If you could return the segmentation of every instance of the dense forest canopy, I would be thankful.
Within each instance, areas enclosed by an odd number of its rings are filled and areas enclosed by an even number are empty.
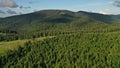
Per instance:
[[[120,68],[120,39],[120,20],[119,15],[105,15],[101,14],[82,11],[76,12],[65,10],[44,10],[40,11],[28,14],[16,16],[9,17],[0,19],[0,68]]]

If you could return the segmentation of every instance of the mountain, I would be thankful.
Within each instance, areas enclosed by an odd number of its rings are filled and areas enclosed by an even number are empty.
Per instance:
[[[67,10],[43,10],[41,11],[40,11],[28,14],[21,15],[15,16],[4,18],[0,20],[0,30],[12,30],[20,32],[21,31],[26,32],[41,31],[50,30],[48,31],[53,30],[51,31],[56,30],[74,30],[78,29],[77,30],[85,26],[94,27],[94,24],[100,25],[101,24],[105,24],[120,23],[120,20],[119,19],[112,16],[106,15],[95,13],[87,12],[83,11],[75,12]]]
[[[120,14],[116,15],[111,15],[112,17],[119,18],[120,20]]]
[[[109,15],[105,15],[101,14],[82,11],[76,12],[65,10],[43,10],[41,11],[35,12],[33,13],[15,16],[0,19],[0,68],[98,68],[120,68],[120,41],[120,19],[116,17]]]
[[[107,15],[96,13],[87,12],[83,12],[79,11],[78,13],[83,14],[83,16],[86,15],[90,18],[92,18],[99,21],[110,24],[111,23],[119,23],[120,21],[120,20],[115,17]]]

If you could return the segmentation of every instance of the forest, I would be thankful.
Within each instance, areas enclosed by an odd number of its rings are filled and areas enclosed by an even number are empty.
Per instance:
[[[79,34],[63,35],[59,36],[51,38],[52,39],[45,39],[41,41],[32,41],[34,42],[29,41],[24,44],[26,46],[22,47],[19,47],[18,50],[14,51],[11,51],[11,50],[5,55],[0,57],[0,62],[1,68],[119,68],[120,64],[120,57],[119,53],[120,47],[120,33],[100,33],[102,34],[96,33],[77,33]]]
[[[95,13],[84,12],[82,11],[76,12],[61,10],[63,11],[57,10],[46,10],[42,11],[41,11],[34,13],[17,16],[9,17],[1,19],[0,20],[0,68],[120,68],[120,19],[108,15],[104,15]]]

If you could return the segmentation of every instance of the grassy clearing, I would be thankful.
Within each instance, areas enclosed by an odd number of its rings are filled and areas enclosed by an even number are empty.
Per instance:
[[[6,33],[0,33],[0,35],[6,35]]]
[[[10,50],[17,50],[19,46],[24,47],[24,44],[28,41],[35,41],[33,40],[38,41],[48,38],[52,38],[52,36],[47,36],[49,37],[44,37],[33,39],[28,39],[22,40],[18,40],[6,42],[0,42],[0,55],[2,55],[6,53]]]

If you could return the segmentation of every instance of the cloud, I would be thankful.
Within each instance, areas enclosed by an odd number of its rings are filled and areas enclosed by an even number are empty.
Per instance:
[[[12,10],[7,10],[6,12],[9,14],[16,14],[18,13]]]
[[[108,14],[108,13],[104,11],[100,11],[99,13],[102,14]]]
[[[107,8],[98,12],[101,14],[112,14],[113,12],[110,8]]]
[[[37,1],[32,0],[28,0],[28,3],[31,4],[37,3]]]
[[[1,0],[0,5],[0,7],[6,7],[13,8],[17,8],[18,6],[15,2],[14,0]]]
[[[120,0],[115,0],[113,4],[115,5],[113,6],[120,7]]]
[[[30,9],[31,7],[30,6],[26,7],[21,6],[18,8],[23,9]]]
[[[33,4],[34,2],[33,1],[29,1],[29,4]]]
[[[113,4],[113,1],[109,1],[108,4]]]
[[[0,11],[1,14],[5,14],[5,12],[1,10]]]

